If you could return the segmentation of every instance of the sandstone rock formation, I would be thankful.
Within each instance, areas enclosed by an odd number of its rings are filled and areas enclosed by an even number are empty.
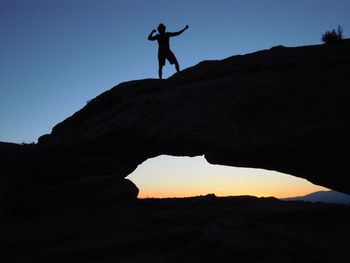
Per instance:
[[[203,154],[209,163],[272,169],[301,177],[335,190],[350,193],[346,170],[350,142],[349,123],[350,41],[338,45],[286,48],[281,46],[242,56],[235,56],[219,61],[205,61],[166,80],[149,79],[123,83],[95,98],[82,109],[52,129],[52,133],[41,137],[37,145],[21,145],[0,143],[0,262],[178,262],[182,261],[229,262],[233,259],[240,262],[337,262],[347,257],[348,239],[350,232],[350,212],[348,206],[284,202],[271,198],[238,197],[230,198],[217,198],[213,195],[185,199],[137,200],[138,188],[125,177],[146,159],[162,154],[195,156]]]
[[[84,108],[53,128],[52,133],[39,139],[38,151],[52,162],[59,160],[58,167],[78,170],[103,160],[112,165],[108,173],[124,178],[139,164],[149,158],[164,154],[194,156],[203,154],[209,163],[235,166],[256,167],[276,170],[304,178],[314,183],[343,192],[350,193],[350,185],[346,174],[348,154],[350,144],[349,121],[350,104],[348,100],[350,93],[350,41],[337,45],[320,45],[290,48],[280,46],[250,54],[234,56],[220,61],[205,61],[166,80],[148,79],[123,83],[105,92],[91,101]]]

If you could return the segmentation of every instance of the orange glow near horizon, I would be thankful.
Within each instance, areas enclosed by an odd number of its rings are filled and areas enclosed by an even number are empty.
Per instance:
[[[209,164],[202,156],[190,158],[191,157],[185,157],[160,156],[149,160],[142,164],[131,174],[127,178],[134,182],[140,190],[138,198],[157,198],[198,196],[213,193],[217,196],[227,196],[250,195],[260,197],[264,197],[273,196],[279,198],[302,196],[314,192],[328,189],[311,183],[304,179],[281,173],[262,169],[245,168],[241,168]]]
[[[196,190],[184,192],[180,191],[175,191],[170,189],[167,191],[166,189],[152,192],[152,188],[150,191],[139,189],[140,191],[138,198],[144,199],[145,198],[180,198],[184,197],[203,196],[209,194],[214,194],[219,197],[232,196],[247,196],[245,195],[260,197],[269,197],[284,198],[302,196],[318,191],[322,191],[329,190],[321,187],[320,189],[316,188],[313,190],[309,191],[305,189],[296,190],[296,191],[275,193],[270,191],[262,192],[263,191],[251,192],[244,192],[246,191],[232,193],[230,192],[210,191],[206,191]]]

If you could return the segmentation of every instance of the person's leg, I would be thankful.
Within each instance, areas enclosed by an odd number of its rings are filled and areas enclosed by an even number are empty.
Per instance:
[[[167,55],[167,59],[169,60],[170,64],[175,64],[176,71],[179,72],[180,70],[179,64],[176,57],[173,53],[174,52],[169,51],[169,53]]]
[[[158,57],[159,67],[158,71],[159,79],[162,79],[162,68],[165,64],[165,60],[166,60],[165,56],[161,53],[158,53]]]
[[[162,67],[163,66],[159,65],[158,73],[159,77],[159,79],[162,79]]]
[[[177,72],[181,71],[180,70],[179,64],[177,60],[175,58],[175,67]]]

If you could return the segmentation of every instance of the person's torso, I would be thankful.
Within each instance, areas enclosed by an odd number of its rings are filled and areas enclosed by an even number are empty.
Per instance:
[[[159,52],[166,51],[170,50],[170,46],[169,41],[170,35],[169,37],[168,33],[164,33],[166,34],[159,34],[157,39],[159,47]]]

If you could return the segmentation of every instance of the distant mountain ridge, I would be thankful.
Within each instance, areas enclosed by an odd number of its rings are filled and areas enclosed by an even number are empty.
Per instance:
[[[330,190],[328,191],[319,191],[303,196],[293,197],[287,198],[283,198],[280,200],[287,201],[298,201],[319,202],[327,203],[340,204],[350,204],[350,195],[345,194],[337,191]]]

